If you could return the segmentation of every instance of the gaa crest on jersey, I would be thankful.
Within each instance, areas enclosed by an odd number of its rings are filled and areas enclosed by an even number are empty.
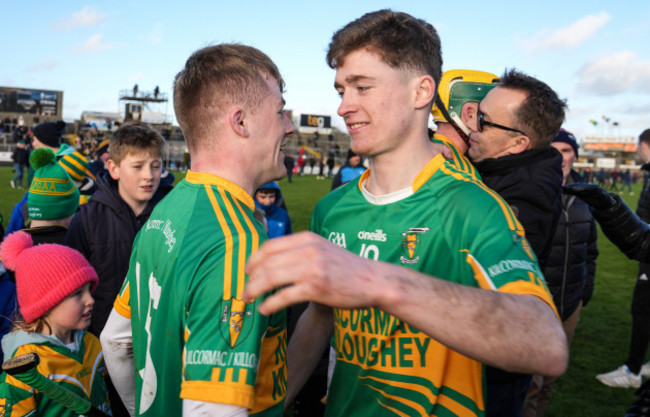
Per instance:
[[[418,252],[420,247],[420,237],[425,233],[431,229],[427,227],[412,227],[406,232],[401,233],[402,237],[402,246],[403,256],[399,257],[402,264],[416,264],[419,260]]]
[[[220,321],[220,329],[222,337],[228,342],[232,349],[247,338],[250,333],[254,323],[255,317],[253,313],[254,303],[246,303],[242,300],[233,298],[228,300],[222,300],[222,313]]]

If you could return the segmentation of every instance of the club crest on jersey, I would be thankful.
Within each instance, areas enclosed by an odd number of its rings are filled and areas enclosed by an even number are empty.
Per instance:
[[[420,236],[431,229],[427,227],[411,227],[407,232],[401,233],[402,237],[402,250],[404,255],[400,257],[401,264],[415,264],[419,261],[419,257],[418,253],[420,245]]]
[[[222,313],[220,321],[220,329],[222,337],[228,342],[231,348],[233,348],[245,340],[251,331],[254,323],[255,317],[253,313],[254,304],[250,303],[246,303],[242,300],[234,298],[227,300],[222,300]]]

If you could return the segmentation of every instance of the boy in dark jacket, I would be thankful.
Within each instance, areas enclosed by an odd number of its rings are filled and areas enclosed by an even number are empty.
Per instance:
[[[104,327],[127,272],[133,243],[137,233],[148,219],[156,203],[168,192],[171,188],[159,189],[162,167],[162,161],[164,142],[160,134],[148,125],[141,123],[131,123],[123,126],[114,133],[109,146],[110,158],[107,162],[107,171],[97,179],[98,188],[89,202],[82,206],[71,222],[65,242],[69,246],[81,252],[98,273],[99,283],[94,293],[95,303],[89,331],[98,336]],[[117,404],[118,396],[113,394],[112,384],[108,383],[114,416],[125,415],[120,412],[121,404]]]

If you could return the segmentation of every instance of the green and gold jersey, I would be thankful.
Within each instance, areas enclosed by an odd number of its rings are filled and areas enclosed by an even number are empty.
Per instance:
[[[256,311],[261,298],[250,304],[243,303],[241,296],[247,277],[244,271],[246,261],[266,238],[262,224],[254,219],[254,201],[244,190],[227,180],[211,175],[189,171],[186,177],[157,206],[136,238],[126,281],[115,303],[116,311],[131,320],[136,371],[136,413],[140,416],[182,415],[182,399],[223,403],[249,408],[254,416],[281,416],[286,392],[286,312],[264,317]]]
[[[338,245],[365,258],[397,264],[458,284],[490,290],[535,295],[554,306],[535,258],[528,245],[523,230],[506,203],[468,171],[456,169],[454,162],[437,155],[415,179],[411,190],[377,198],[362,191],[362,183],[371,175],[368,170],[360,179],[332,192],[319,202],[312,217],[312,230]],[[452,350],[398,319],[378,309],[334,309],[336,364],[329,391],[326,416],[484,416],[483,365]]]
[[[451,150],[452,154],[452,158],[450,161],[457,169],[469,175],[480,179],[480,175],[476,169],[466,156],[458,149],[452,140],[443,135],[436,133],[431,140],[432,142],[444,145]]]
[[[3,340],[3,347],[18,341],[17,347],[5,351],[6,359],[28,353],[37,353],[40,361],[36,368],[39,373],[77,395],[90,400],[93,405],[105,412],[110,412],[108,396],[104,380],[105,369],[101,345],[97,337],[84,331],[78,331],[75,335],[76,352],[60,343],[52,343],[53,336],[17,331],[6,335]],[[56,401],[6,373],[0,375],[0,416],[5,417],[39,416],[46,417],[75,417],[79,415]]]

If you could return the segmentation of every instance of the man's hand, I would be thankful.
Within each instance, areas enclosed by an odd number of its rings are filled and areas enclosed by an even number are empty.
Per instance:
[[[277,293],[267,298],[259,307],[260,314],[270,314],[299,302],[312,301],[337,308],[362,308],[376,305],[377,300],[372,299],[373,289],[381,288],[378,283],[373,282],[376,275],[370,271],[374,268],[381,267],[379,263],[362,258],[346,250],[311,232],[303,232],[266,241],[257,252],[250,257],[245,270],[249,275],[249,280],[243,294],[244,300],[249,301],[277,288],[281,288]]]
[[[445,159],[451,159],[453,158],[453,154],[451,150],[445,145],[441,143],[439,143],[433,142],[431,145],[433,149],[437,152],[442,154]]]
[[[598,210],[605,210],[614,206],[616,202],[605,189],[596,184],[576,183],[563,186],[563,192],[571,195],[575,195],[594,208]]]

